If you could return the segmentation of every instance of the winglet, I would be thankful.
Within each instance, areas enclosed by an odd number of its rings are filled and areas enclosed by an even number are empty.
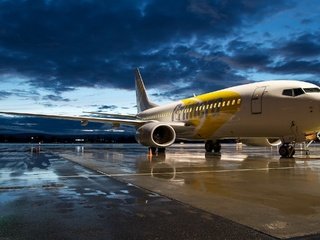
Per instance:
[[[136,93],[136,97],[137,107],[138,113],[150,108],[156,107],[157,105],[149,101],[144,84],[139,70],[137,67],[135,70],[135,79]]]

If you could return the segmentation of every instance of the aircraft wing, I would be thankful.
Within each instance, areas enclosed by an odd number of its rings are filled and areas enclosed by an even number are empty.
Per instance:
[[[140,126],[150,121],[146,121],[138,119],[131,119],[121,118],[120,119],[121,115],[119,115],[119,118],[113,117],[100,117],[80,116],[72,116],[62,115],[42,114],[31,113],[11,112],[6,112],[0,111],[0,114],[5,114],[9,115],[22,116],[39,117],[44,118],[59,119],[70,120],[79,121],[82,123],[81,124],[85,125],[89,122],[108,123],[115,124],[113,125],[118,125],[122,124],[123,125],[136,126]]]
[[[135,115],[131,115],[127,114],[126,115],[122,114],[116,114],[104,112],[84,112],[82,113],[91,114],[103,116],[110,117],[114,117],[122,119],[137,119]]]

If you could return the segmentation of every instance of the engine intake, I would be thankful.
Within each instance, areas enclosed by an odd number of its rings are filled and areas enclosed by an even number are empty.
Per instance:
[[[162,123],[148,123],[140,127],[136,132],[136,140],[141,144],[145,146],[154,147],[167,147],[173,144],[176,138],[176,133],[175,131],[170,125]]]

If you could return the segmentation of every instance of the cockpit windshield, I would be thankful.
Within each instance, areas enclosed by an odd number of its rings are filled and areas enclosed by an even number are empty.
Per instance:
[[[316,93],[320,92],[320,88],[304,88],[303,90],[307,93]]]
[[[306,93],[320,93],[320,88],[314,87],[316,88],[305,88],[301,89],[303,88],[286,89],[283,90],[282,95],[287,96],[295,97]]]
[[[303,89],[301,88],[296,88],[294,89],[287,89],[283,90],[282,95],[288,96],[292,96],[293,97],[301,95],[305,93]]]

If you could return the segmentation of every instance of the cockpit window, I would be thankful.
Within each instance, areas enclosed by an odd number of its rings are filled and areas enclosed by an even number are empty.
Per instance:
[[[294,89],[287,89],[283,90],[282,95],[287,96],[291,96],[293,97],[301,95],[305,93],[303,89],[301,88],[296,88]]]
[[[285,89],[284,91],[283,89],[282,95],[289,96],[293,96],[293,94],[292,89]]]
[[[313,93],[320,92],[320,89],[318,88],[304,88],[304,91],[307,93]]]
[[[302,88],[295,88],[297,89],[293,89],[294,95],[294,96],[298,96],[304,94],[305,93]]]

